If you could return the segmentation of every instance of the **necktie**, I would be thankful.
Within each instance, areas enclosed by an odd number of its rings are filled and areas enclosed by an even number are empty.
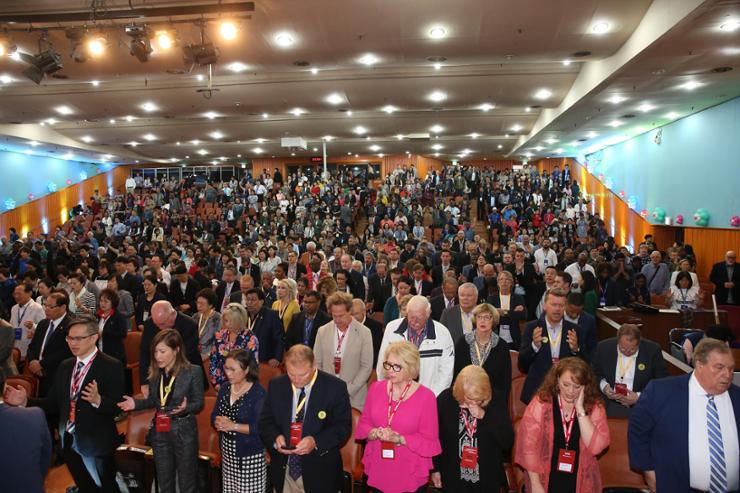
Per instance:
[[[718,412],[714,400],[714,396],[708,396],[707,411],[708,436],[710,459],[710,493],[718,493],[727,491],[727,479],[725,458]]]
[[[52,320],[50,323],[42,345],[43,352],[45,355],[46,346],[55,330],[54,323]]]
[[[289,456],[288,463],[289,475],[295,482],[302,474],[301,468],[302,470],[301,456],[300,456],[294,454]],[[306,406],[304,404],[296,415],[295,423],[302,423],[305,413]],[[300,404],[306,397],[305,388],[302,388],[297,402]]]
[[[77,378],[84,365],[83,361],[78,361],[72,376],[73,383]],[[65,429],[67,433],[73,434],[75,427],[75,423],[68,420]],[[70,397],[70,402],[71,402],[77,399],[76,395]]]

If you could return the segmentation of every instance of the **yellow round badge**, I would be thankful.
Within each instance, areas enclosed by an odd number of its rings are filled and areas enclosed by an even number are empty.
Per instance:
[[[541,343],[548,343],[548,339],[547,337],[543,337],[541,341],[543,342]]]
[[[644,363],[640,363],[638,366],[638,370],[642,371],[645,370],[646,366]]]
[[[326,412],[322,410],[318,414],[318,418],[322,420],[326,418]]]

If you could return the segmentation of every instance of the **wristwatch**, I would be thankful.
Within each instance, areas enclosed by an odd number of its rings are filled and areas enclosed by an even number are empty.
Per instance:
[[[582,412],[584,413],[578,412],[577,415],[577,417],[582,418],[580,417],[585,417],[589,414],[586,412]]]

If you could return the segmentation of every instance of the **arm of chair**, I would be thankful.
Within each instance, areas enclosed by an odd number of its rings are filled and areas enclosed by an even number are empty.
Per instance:
[[[220,467],[221,461],[221,454],[216,452],[201,451],[198,452],[198,456],[200,460],[208,461],[212,468],[216,468]]]

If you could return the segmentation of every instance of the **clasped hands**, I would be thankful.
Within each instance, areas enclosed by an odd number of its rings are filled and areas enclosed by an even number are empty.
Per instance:
[[[604,394],[611,400],[617,401],[619,403],[627,407],[633,406],[639,399],[639,395],[635,392],[628,390],[626,395],[617,393],[611,386],[607,384],[603,390]]]
[[[368,433],[368,438],[372,440],[375,439],[383,441],[390,442],[397,444],[403,444],[404,442],[403,437],[389,427],[379,427],[371,430],[369,434]]]
[[[306,455],[312,452],[317,448],[314,438],[310,436],[303,437],[296,445],[295,449],[287,449],[284,435],[280,435],[275,439],[276,451],[282,454],[289,455],[293,454],[298,455]]]

